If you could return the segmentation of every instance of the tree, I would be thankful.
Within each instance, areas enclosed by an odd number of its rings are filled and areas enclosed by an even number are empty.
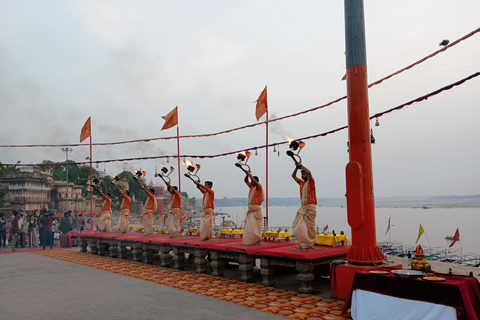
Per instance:
[[[0,187],[0,207],[4,207],[5,205],[4,196],[5,198],[5,191]],[[6,168],[0,161],[0,181],[1,181],[5,173]]]

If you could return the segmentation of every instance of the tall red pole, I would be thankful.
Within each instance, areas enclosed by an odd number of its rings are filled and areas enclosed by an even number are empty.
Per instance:
[[[346,190],[348,222],[352,230],[352,245],[347,255],[347,259],[350,263],[365,264],[379,263],[383,261],[383,256],[376,243],[376,234],[374,196],[371,149],[367,73],[365,34],[363,0],[345,0],[346,63],[347,71],[347,94],[349,137],[349,162],[346,167]]]
[[[267,108],[266,115],[266,231],[268,231],[269,217],[269,204],[268,200],[269,194],[268,192],[269,188],[269,178],[268,174],[269,170],[269,158],[268,153],[269,155],[268,146],[268,134],[269,136],[268,127],[268,110]]]
[[[93,182],[92,169],[92,136],[90,133],[90,230],[93,230],[93,190],[92,186]]]
[[[179,127],[177,122],[177,153],[178,157],[177,158],[178,176],[178,187],[180,194],[181,192],[181,188],[180,171],[180,155],[179,138]]]

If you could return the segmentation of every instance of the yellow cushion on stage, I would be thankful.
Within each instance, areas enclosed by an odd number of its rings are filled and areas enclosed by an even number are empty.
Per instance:
[[[231,229],[222,229],[218,231],[218,235],[231,235],[233,234],[233,230]]]
[[[281,231],[280,233],[279,231],[278,239],[286,238],[291,239],[291,232],[287,232]]]
[[[241,229],[234,229],[233,232],[233,234],[243,234],[243,231],[245,230]]]
[[[336,238],[332,235],[334,234],[317,234],[316,237],[316,243],[329,245],[334,246],[335,246],[336,242]]]
[[[189,235],[194,235],[192,234],[198,235],[199,233],[199,228],[195,227],[191,227],[193,228],[189,228],[186,230],[186,234]]]
[[[262,237],[267,238],[273,238],[277,239],[278,237],[278,232],[274,231],[266,231],[262,233]]]
[[[333,234],[318,234],[316,237],[316,243],[329,245],[334,246],[337,244],[335,243],[343,240],[346,243],[348,241],[346,235],[342,235],[338,234],[334,237]]]

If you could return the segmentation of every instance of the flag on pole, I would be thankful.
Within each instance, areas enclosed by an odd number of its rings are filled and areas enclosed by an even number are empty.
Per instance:
[[[449,247],[452,247],[456,242],[459,238],[460,237],[459,235],[459,231],[457,227],[453,240],[453,241],[450,245]]]
[[[170,128],[178,124],[178,115],[177,111],[178,107],[176,107],[165,116],[162,116],[162,117],[165,121],[165,122],[161,130],[165,130]]]
[[[418,236],[416,242],[417,243],[423,233],[425,232],[421,224],[420,224]]]
[[[85,123],[81,130],[80,138],[80,142],[84,141],[87,138],[91,136],[91,117],[89,117]]]
[[[268,111],[267,94],[267,87],[265,87],[265,88],[260,95],[256,102],[256,114],[257,122],[263,114]]]
[[[390,226],[391,216],[390,216],[388,221],[388,225],[387,230],[385,234],[385,235],[389,232],[390,228]]]
[[[323,233],[325,233],[328,229],[328,223],[324,228],[322,232]]]

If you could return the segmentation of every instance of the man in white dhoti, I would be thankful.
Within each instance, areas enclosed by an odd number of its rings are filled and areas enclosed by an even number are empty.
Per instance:
[[[245,226],[244,230],[242,243],[245,245],[252,245],[259,244],[262,237],[262,232],[263,218],[261,210],[261,205],[264,200],[265,196],[262,186],[259,182],[258,176],[252,176],[251,172],[247,171],[242,168],[246,175],[244,181],[249,188],[248,203],[248,209],[247,216],[245,220]]]
[[[310,171],[304,166],[300,164],[297,164],[293,173],[292,174],[292,178],[299,184],[300,188],[301,206],[297,213],[292,225],[293,231],[297,242],[302,249],[309,249],[314,247],[316,239],[316,206],[317,202],[315,188],[315,182]],[[297,172],[300,168],[301,172],[301,179],[297,177]]]
[[[208,240],[213,238],[214,233],[213,229],[215,216],[214,211],[215,206],[214,203],[214,191],[212,190],[213,184],[211,181],[206,181],[203,186],[199,181],[192,180],[196,185],[199,190],[203,193],[203,199],[202,203],[203,213],[200,222],[199,232],[201,240]]]

